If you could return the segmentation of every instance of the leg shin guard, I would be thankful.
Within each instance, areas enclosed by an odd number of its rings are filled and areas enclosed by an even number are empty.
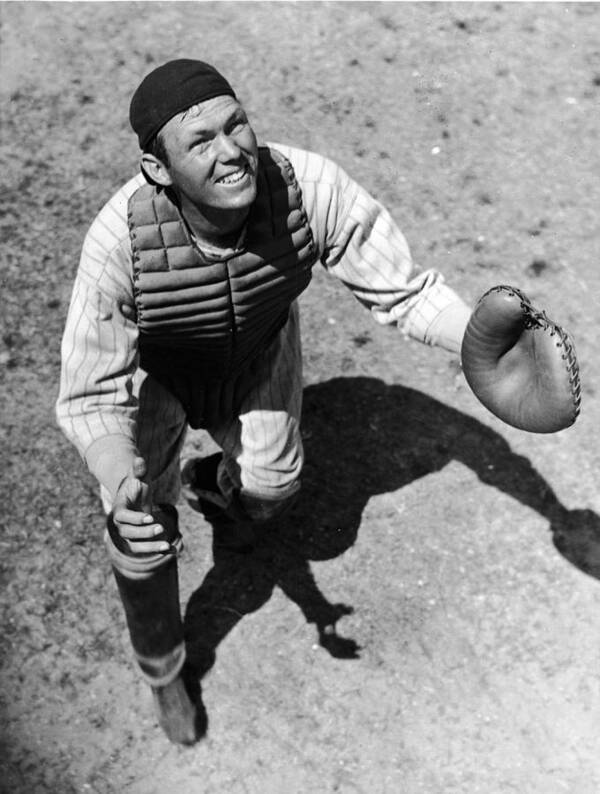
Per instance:
[[[165,528],[164,539],[171,543],[174,552],[153,554],[133,555],[124,541],[118,534],[110,516],[108,520],[107,544],[117,585],[123,606],[134,652],[144,677],[153,687],[164,686],[174,680],[180,672],[185,660],[185,649],[179,599],[177,556],[182,544],[177,524],[177,513],[174,507],[167,505],[154,512],[156,517]]]

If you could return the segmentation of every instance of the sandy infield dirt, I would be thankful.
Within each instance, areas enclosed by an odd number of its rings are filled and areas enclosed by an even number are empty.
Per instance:
[[[2,462],[0,791],[13,794],[588,794],[600,792],[600,497],[598,490],[600,243],[600,5],[552,3],[15,3],[0,4],[2,131],[0,373]],[[478,404],[463,380],[457,358],[403,339],[394,329],[380,328],[342,285],[318,270],[302,300],[305,376],[304,436],[307,458],[303,496],[290,519],[245,561],[213,561],[209,528],[187,503],[179,505],[186,546],[180,567],[189,648],[199,668],[208,727],[205,739],[190,750],[169,745],[156,723],[148,689],[137,676],[112,575],[102,545],[103,520],[94,482],[55,425],[53,410],[59,374],[59,343],[83,237],[97,210],[136,171],[137,145],[126,120],[130,95],[145,72],[172,57],[200,57],[222,69],[240,93],[261,140],[282,141],[321,152],[338,162],[391,209],[421,266],[438,268],[471,304],[494,284],[514,284],[573,333],[584,383],[582,415],[574,427],[554,435],[532,435],[506,426]],[[208,438],[194,434],[187,450],[211,451]]]

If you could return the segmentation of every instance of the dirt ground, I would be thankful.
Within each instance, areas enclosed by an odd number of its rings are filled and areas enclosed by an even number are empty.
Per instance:
[[[552,3],[13,3],[1,4],[1,284],[2,580],[0,790],[12,794],[330,794],[597,794],[600,784],[600,497],[597,487],[600,372],[596,364],[600,291],[600,5]],[[409,240],[416,262],[439,269],[470,303],[493,284],[512,283],[571,331],[576,341],[583,384],[583,408],[576,426],[555,435],[533,435],[507,427],[478,404],[463,381],[456,357],[403,340],[395,330],[379,328],[343,287],[319,272],[302,300],[305,370],[304,436],[307,454],[304,494],[291,518],[246,560],[212,559],[210,530],[187,504],[180,504],[186,547],[180,567],[189,652],[200,672],[208,733],[194,749],[169,745],[153,717],[150,694],[132,664],[121,608],[101,542],[103,520],[94,482],[55,425],[53,411],[59,372],[59,342],[83,236],[99,207],[136,169],[136,147],[126,119],[130,94],[145,73],[166,59],[201,57],[222,68],[238,91],[261,138],[315,149],[335,159],[389,207]],[[208,452],[209,440],[196,433],[188,445]]]

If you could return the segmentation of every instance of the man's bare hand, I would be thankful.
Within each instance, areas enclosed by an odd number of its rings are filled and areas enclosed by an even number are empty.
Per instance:
[[[117,491],[113,505],[113,522],[119,534],[125,541],[134,554],[158,553],[170,550],[171,545],[163,540],[152,540],[163,533],[163,526],[156,522],[152,514],[152,507],[150,489],[147,483],[143,481],[146,471],[145,461],[140,457],[136,457],[133,462],[130,472],[121,483]]]

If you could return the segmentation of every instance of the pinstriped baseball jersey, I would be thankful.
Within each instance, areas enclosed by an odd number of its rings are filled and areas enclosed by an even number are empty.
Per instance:
[[[127,202],[132,193],[145,182],[140,174],[128,182],[110,199],[93,222],[84,242],[63,338],[61,382],[57,408],[57,420],[97,478],[111,493],[125,473],[138,446],[138,398],[136,386],[144,376],[138,369],[137,331],[132,285],[132,257],[127,220]],[[387,211],[337,165],[319,155],[279,144],[268,144],[279,151],[292,163],[321,264],[347,286],[380,324],[395,324],[406,336],[458,352],[470,311],[455,292],[445,284],[440,274],[432,270],[416,271],[405,239]]]

